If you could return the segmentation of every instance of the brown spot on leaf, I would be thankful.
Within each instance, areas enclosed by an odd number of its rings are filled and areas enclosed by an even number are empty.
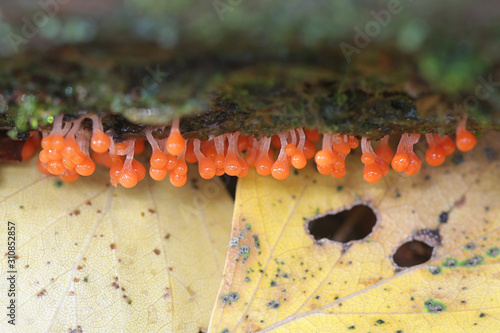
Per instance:
[[[367,286],[367,287],[372,285],[378,282],[379,280],[380,279],[373,277],[375,278],[367,278],[359,279],[358,283]]]
[[[83,328],[79,325],[74,329],[70,328],[68,331],[70,332],[68,333],[83,333]]]
[[[81,214],[79,213],[81,213],[79,209],[77,209],[75,210],[68,215],[73,216],[77,216]]]
[[[454,205],[457,207],[459,207],[463,205],[466,201],[466,197],[464,194],[459,200],[455,201]]]
[[[162,252],[160,250],[155,248],[153,252],[157,255],[158,255]]]
[[[42,289],[37,295],[37,297],[42,297],[47,295],[48,293],[46,289]]]
[[[115,243],[111,243],[110,245],[110,249],[112,250],[116,249],[116,244]]]
[[[195,296],[196,294],[191,288],[189,285],[187,288],[186,288],[188,292],[191,297]]]

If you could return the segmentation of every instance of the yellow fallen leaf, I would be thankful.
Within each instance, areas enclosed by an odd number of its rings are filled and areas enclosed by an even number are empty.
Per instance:
[[[210,323],[209,332],[482,332],[498,332],[500,328],[500,173],[500,134],[488,132],[474,151],[463,155],[458,152],[441,167],[424,167],[417,175],[409,177],[392,172],[377,184],[368,184],[362,181],[362,167],[358,155],[348,162],[348,175],[340,180],[320,175],[311,166],[281,182],[252,172],[238,184],[231,241],[218,299]],[[308,233],[307,222],[324,214],[341,211],[361,202],[372,207],[377,217],[377,222],[371,233],[364,239],[343,243],[325,240],[317,241]],[[434,253],[428,262],[408,268],[397,267],[391,258],[398,247],[412,239],[417,231],[438,229]]]
[[[194,171],[189,177],[192,182],[179,189],[172,187],[168,181],[158,182],[147,179],[131,190],[109,186],[109,176],[103,168],[91,177],[70,184],[42,175],[31,160],[31,163],[3,165],[0,171],[0,210],[5,231],[8,220],[16,224],[16,316],[15,327],[8,323],[6,317],[0,322],[0,331],[37,332],[120,332],[196,332],[206,330],[222,273],[230,228],[232,200],[219,180],[201,182]],[[0,306],[4,314],[8,303],[6,283],[0,283]],[[4,282],[9,270],[7,256],[3,256],[0,262],[1,277]]]

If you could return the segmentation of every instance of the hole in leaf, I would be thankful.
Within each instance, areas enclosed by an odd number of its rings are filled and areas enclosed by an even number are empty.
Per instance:
[[[400,267],[410,267],[424,263],[430,259],[432,255],[434,248],[420,241],[412,240],[401,245],[396,251],[393,256],[393,261]]]
[[[345,243],[354,240],[358,240],[363,238],[370,234],[377,221],[374,211],[368,205],[357,205],[349,209],[333,214],[329,214],[310,221],[307,226],[309,233],[313,236],[315,240],[326,239]]]

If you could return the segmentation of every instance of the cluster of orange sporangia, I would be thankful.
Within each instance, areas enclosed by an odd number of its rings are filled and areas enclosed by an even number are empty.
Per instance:
[[[314,158],[318,170],[321,174],[341,178],[346,174],[345,157],[360,144],[355,136],[332,133],[321,134],[314,130],[299,128],[271,137],[264,137],[258,140],[252,136],[242,136],[237,132],[220,135],[203,141],[196,139],[185,140],[179,130],[179,119],[174,119],[169,136],[165,139],[158,139],[153,136],[154,128],[148,127],[144,133],[153,150],[150,159],[149,175],[153,180],[160,181],[168,177],[172,185],[179,187],[187,182],[187,163],[198,163],[198,168],[201,178],[208,179],[225,174],[244,178],[251,166],[262,176],[270,175],[279,180],[287,178],[290,172],[290,165],[298,170],[304,168],[309,160]],[[63,181],[73,182],[80,176],[90,176],[94,171],[97,163],[110,169],[110,181],[115,187],[119,184],[127,188],[133,187],[146,176],[146,168],[133,157],[144,150],[145,140],[128,140],[115,143],[111,132],[105,133],[99,117],[95,115],[85,116],[93,121],[92,131],[82,127],[83,118],[67,121],[60,115],[54,120],[52,132],[44,133],[41,142],[42,149],[39,155],[38,167],[45,173],[59,176]],[[411,133],[404,133],[401,137],[396,154],[388,144],[389,136],[383,138],[375,151],[366,137],[361,138],[361,161],[364,165],[363,178],[370,183],[375,183],[388,173],[390,164],[395,171],[413,175],[421,169],[421,161],[412,149],[422,135]],[[440,136],[437,132],[424,134],[429,147],[425,154],[425,159],[428,164],[435,166],[442,164],[447,156],[454,152],[455,146],[462,151],[472,150],[476,143],[476,137],[466,129],[466,117],[458,124],[455,143],[449,135]],[[26,155],[36,150],[36,139],[29,139],[25,146]],[[317,151],[314,142],[322,140],[321,150]],[[279,151],[275,160],[274,150]]]

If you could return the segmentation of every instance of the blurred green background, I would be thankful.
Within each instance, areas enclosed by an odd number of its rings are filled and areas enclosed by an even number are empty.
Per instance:
[[[494,67],[500,57],[500,2],[496,0],[484,1],[451,0],[443,1],[417,0],[388,1],[346,0],[335,1],[319,0],[258,1],[252,0],[210,0],[206,1],[180,0],[161,1],[151,0],[44,0],[36,1],[2,0],[0,7],[0,32],[1,40],[0,55],[11,56],[14,52],[9,35],[13,33],[23,36],[21,31],[26,19],[34,23],[33,15],[41,11],[49,12],[52,16],[43,21],[36,36],[27,43],[19,44],[21,48],[47,48],[52,45],[96,41],[110,41],[127,43],[132,39],[150,40],[165,48],[175,48],[183,45],[201,48],[219,49],[224,52],[249,50],[264,54],[287,54],[299,48],[326,49],[340,49],[339,44],[345,42],[354,46],[355,27],[365,30],[367,24],[374,19],[373,11],[377,12],[387,10],[389,5],[397,6],[399,13],[391,15],[390,20],[370,41],[370,45],[390,45],[403,53],[418,54],[418,63],[423,76],[432,81],[439,81],[444,90],[468,89],[474,85],[471,78]]]

